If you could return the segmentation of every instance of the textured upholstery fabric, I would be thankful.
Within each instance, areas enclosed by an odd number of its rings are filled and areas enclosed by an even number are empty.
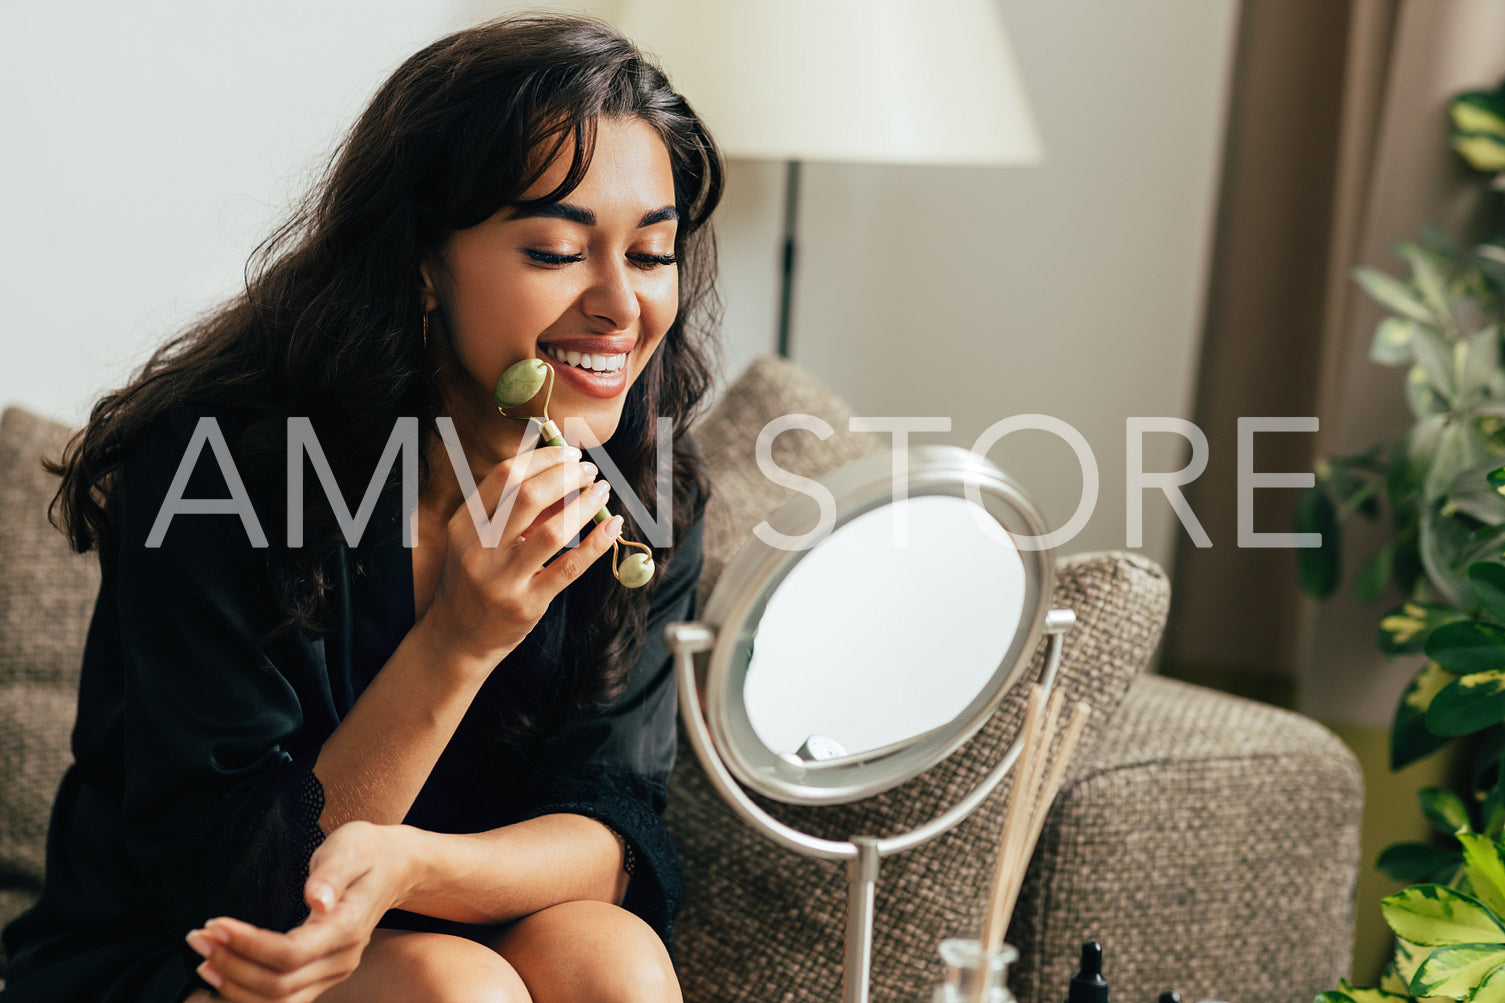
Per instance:
[[[70,761],[69,742],[76,701],[75,692],[85,636],[98,580],[97,558],[72,554],[64,537],[48,522],[46,509],[58,481],[39,466],[42,454],[56,457],[68,433],[65,427],[11,407],[0,418],[0,927],[24,909],[41,888],[47,818],[62,773]]]
[[[1363,782],[1354,755],[1325,728],[1299,715],[1150,675],[1136,681],[1097,744],[1060,795],[1037,849],[1009,937],[1027,956],[1040,959],[1040,968],[1021,967],[1011,980],[1021,1001],[1060,999],[1084,937],[1102,939],[1114,999],[1147,1001],[1174,987],[1187,999],[1305,1003],[1347,973],[1350,961]]]
[[[99,578],[96,557],[73,554],[64,537],[49,523],[46,510],[59,481],[40,467],[41,456],[58,456],[69,432],[64,426],[9,407],[0,418],[0,552],[0,684],[26,680],[76,688],[87,624]]]

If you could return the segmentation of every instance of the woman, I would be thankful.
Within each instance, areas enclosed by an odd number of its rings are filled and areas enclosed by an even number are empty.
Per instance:
[[[662,626],[691,615],[706,485],[685,429],[709,380],[705,342],[714,252],[707,220],[721,193],[722,167],[708,132],[658,71],[605,25],[572,18],[501,20],[447,37],[412,57],[387,81],[345,142],[316,198],[265,247],[245,294],[157,353],[129,386],[102,399],[62,460],[55,514],[79,550],[99,546],[103,579],[83,665],[74,759],[54,806],[44,896],[4,933],[11,961],[4,1003],[31,1001],[678,1000],[667,948],[682,883],[659,813],[673,752],[674,704]],[[491,388],[510,364],[541,358],[554,372],[549,410],[572,444],[529,449],[530,405],[499,414]],[[659,573],[645,590],[624,590],[602,558],[617,535],[654,542]],[[580,446],[650,507],[660,463],[672,477],[654,524],[636,527],[624,498],[610,505],[619,516],[591,527],[609,492]],[[656,454],[657,419],[669,419],[673,462]],[[393,462],[416,417],[416,463]],[[183,500],[236,498],[227,509]]]

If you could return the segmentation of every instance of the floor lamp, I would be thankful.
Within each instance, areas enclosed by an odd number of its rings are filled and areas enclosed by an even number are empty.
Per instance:
[[[780,295],[779,354],[788,357],[801,165],[806,161],[918,165],[999,166],[1037,163],[1044,157],[996,0],[621,0],[618,28],[661,60],[673,82],[708,123],[728,158],[786,162],[783,267]]]

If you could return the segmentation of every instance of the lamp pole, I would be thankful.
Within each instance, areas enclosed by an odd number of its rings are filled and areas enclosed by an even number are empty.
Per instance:
[[[786,161],[784,225],[777,352],[781,358],[790,358],[790,336],[793,280],[796,266],[796,242],[801,164],[796,158]]]

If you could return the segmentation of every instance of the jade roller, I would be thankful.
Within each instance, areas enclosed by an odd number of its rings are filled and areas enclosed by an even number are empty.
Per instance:
[[[534,398],[547,382],[548,387],[539,424],[541,437],[547,445],[561,447],[567,445],[557,426],[548,416],[548,404],[551,397],[554,376],[552,368],[537,357],[520,361],[509,367],[498,380],[493,396],[499,411],[505,417],[532,420],[524,416],[508,415],[504,409],[521,405]],[[652,579],[655,569],[650,549],[644,544],[619,538],[613,544],[613,575],[626,588],[640,588]],[[619,543],[628,547],[640,548],[641,553],[629,553],[621,562],[617,561]],[[593,517],[594,524],[602,523],[612,515],[604,506]]]

